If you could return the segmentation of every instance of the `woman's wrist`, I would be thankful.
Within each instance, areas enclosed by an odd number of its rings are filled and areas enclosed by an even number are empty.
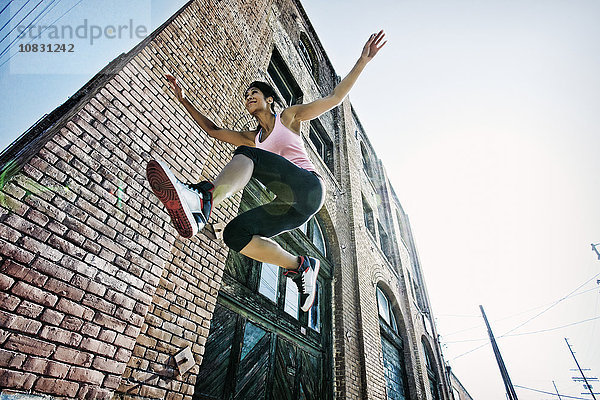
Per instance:
[[[362,66],[363,68],[367,65],[370,60],[369,58],[361,56],[358,60],[357,59],[356,65]]]

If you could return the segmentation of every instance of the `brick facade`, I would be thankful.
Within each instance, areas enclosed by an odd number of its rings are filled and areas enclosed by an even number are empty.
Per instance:
[[[162,74],[170,72],[179,78],[191,101],[219,125],[240,129],[254,122],[246,116],[240,96],[250,80],[265,79],[274,45],[302,88],[305,103],[329,93],[339,80],[300,4],[293,0],[261,0],[249,2],[192,0],[133,50],[116,58],[68,101],[31,128],[0,155],[3,181],[0,214],[0,385],[7,393],[29,392],[67,398],[192,399],[229,253],[221,241],[204,231],[189,241],[178,238],[167,214],[146,184],[144,168],[149,159],[158,158],[166,161],[183,181],[211,180],[230,159],[234,147],[208,137],[175,100]],[[402,357],[406,366],[408,399],[432,399],[427,374],[437,375],[440,399],[451,399],[430,310],[409,223],[348,99],[336,110],[319,118],[333,144],[333,171],[328,168],[307,139],[308,152],[325,179],[328,195],[320,215],[333,267],[332,292],[332,386],[335,399],[386,399],[386,386],[376,292],[378,286],[390,300],[404,345]],[[312,75],[297,49],[302,32],[312,44],[320,64]],[[237,215],[241,197],[239,193],[215,210],[214,221],[225,222]],[[174,357],[188,347],[193,355],[193,367],[181,375]],[[374,234],[365,226],[363,201],[370,205],[376,225]],[[424,354],[429,351],[432,361],[428,369]],[[365,150],[370,168],[364,169]]]

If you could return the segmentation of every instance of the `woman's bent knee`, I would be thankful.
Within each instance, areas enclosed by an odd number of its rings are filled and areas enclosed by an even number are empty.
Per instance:
[[[243,155],[247,157],[254,162],[256,161],[256,155],[254,151],[254,148],[247,146],[244,145],[237,147],[235,151],[234,152],[234,156],[239,155]]]
[[[253,235],[247,232],[234,219],[230,223],[225,226],[223,233],[223,239],[226,245],[231,249],[239,253],[251,240]]]

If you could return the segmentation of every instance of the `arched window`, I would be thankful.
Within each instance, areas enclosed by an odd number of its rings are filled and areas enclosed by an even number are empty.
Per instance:
[[[327,257],[326,242],[323,233],[323,231],[315,216],[308,221],[300,227],[298,229],[303,232],[321,253],[323,256]]]
[[[440,400],[439,387],[439,380],[436,373],[435,360],[430,346],[426,339],[423,336],[422,340],[423,356],[425,361],[429,383],[429,387],[432,399],[435,400]]]
[[[314,48],[311,43],[307,35],[303,31],[300,36],[300,40],[298,44],[299,52],[308,69],[313,77],[318,83],[319,73],[319,63]]]
[[[377,289],[377,295],[379,315],[392,329],[396,334],[398,331],[396,320],[388,299],[379,286]]]
[[[383,360],[386,383],[387,400],[404,400],[408,398],[407,379],[404,357],[404,348],[403,341],[400,335],[396,318],[392,305],[388,297],[384,292],[381,287],[377,286],[376,292],[378,307],[382,346]]]

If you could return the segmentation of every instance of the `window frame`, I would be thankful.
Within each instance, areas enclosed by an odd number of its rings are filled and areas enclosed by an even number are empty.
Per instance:
[[[286,107],[296,104],[301,104],[303,100],[303,93],[292,73],[285,63],[281,54],[276,48],[274,48],[272,54],[267,70],[267,72]]]
[[[368,232],[369,232],[375,240],[377,237],[375,226],[375,216],[373,210],[367,201],[363,194],[362,199],[363,211],[364,217],[363,221],[366,227]]]
[[[298,42],[298,52],[314,80],[318,83],[320,74],[319,71],[319,61],[315,50],[308,36],[305,32],[300,32],[300,38]]]
[[[333,174],[335,170],[334,149],[333,143],[320,121],[318,119],[310,120],[309,135],[308,139],[323,162]]]

